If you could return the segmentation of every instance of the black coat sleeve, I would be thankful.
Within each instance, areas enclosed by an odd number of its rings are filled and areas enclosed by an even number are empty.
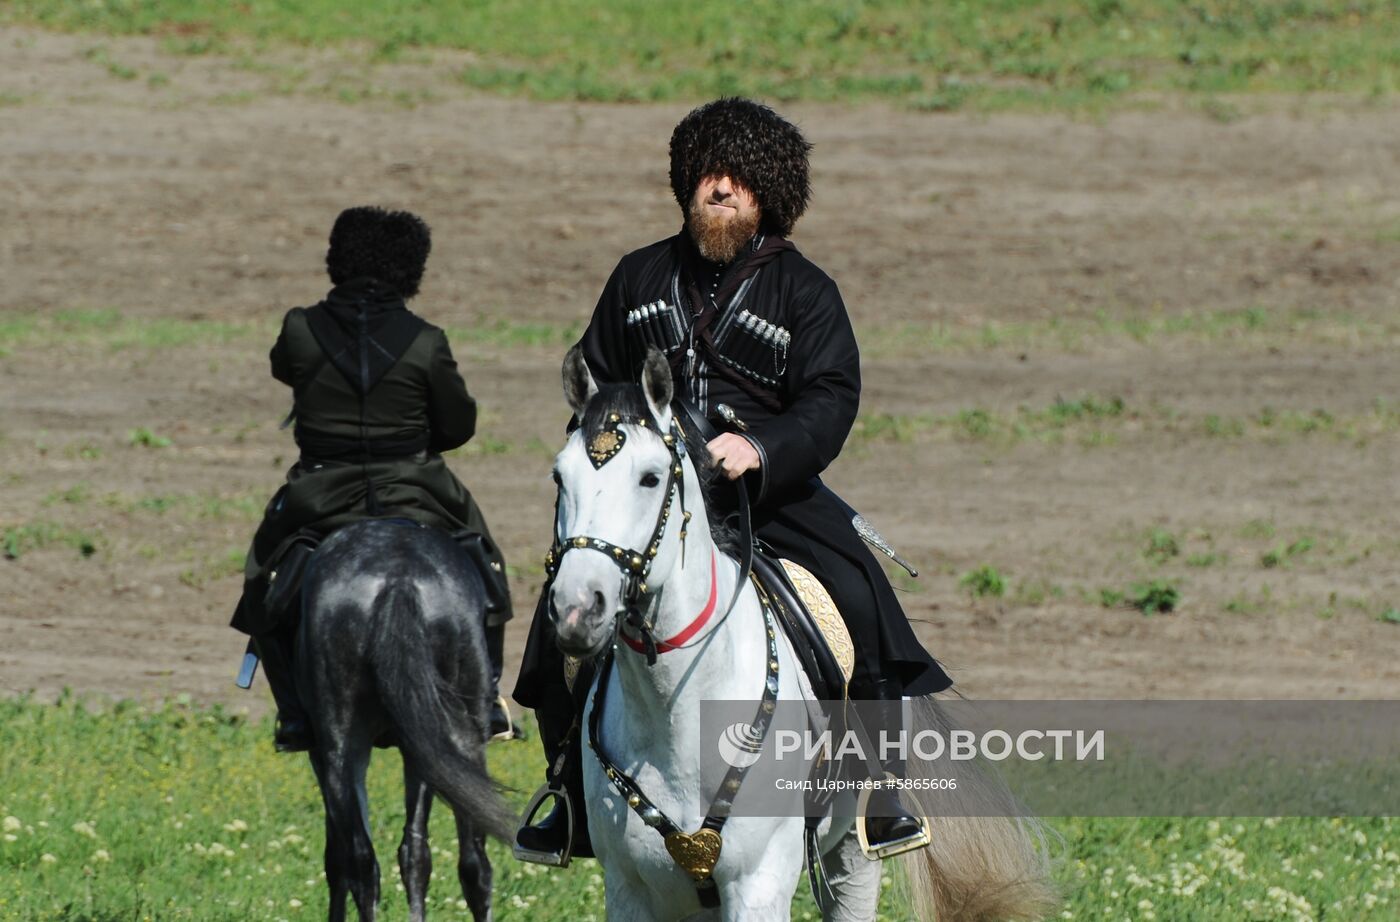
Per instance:
[[[428,334],[434,337],[428,377],[428,412],[431,449],[436,452],[448,451],[464,444],[474,435],[477,416],[477,402],[469,395],[463,378],[454,359],[445,334],[442,330],[434,328]]]
[[[642,356],[633,355],[625,320],[628,309],[627,283],[623,266],[620,262],[608,280],[598,301],[591,319],[579,342],[590,370],[598,383],[624,383],[638,381]]]
[[[296,369],[288,334],[288,327],[301,308],[294,308],[285,315],[281,331],[270,352],[271,373],[276,380],[289,386],[295,386],[296,376]]]
[[[792,335],[784,384],[784,412],[754,426],[749,438],[757,444],[762,459],[760,497],[799,484],[821,473],[838,456],[858,413],[860,386],[859,352],[850,321],[836,284],[825,276],[797,291],[792,316]]]

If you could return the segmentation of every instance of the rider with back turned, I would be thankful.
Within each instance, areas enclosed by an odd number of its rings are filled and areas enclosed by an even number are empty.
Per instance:
[[[685,222],[679,233],[623,257],[605,286],[580,344],[592,374],[599,383],[636,382],[649,345],[663,350],[670,364],[677,395],[690,402],[720,431],[707,445],[715,464],[730,480],[745,479],[753,502],[753,534],[778,555],[815,573],[839,607],[856,647],[856,664],[848,689],[851,699],[885,702],[896,711],[903,695],[922,696],[946,689],[952,682],[916,638],[884,572],[853,527],[851,510],[822,483],[818,475],[837,457],[856,418],[861,386],[858,348],[836,284],[788,239],[809,200],[808,155],[811,147],[798,128],[764,105],[728,97],[696,108],[677,125],[670,140],[670,182]],[[575,714],[547,610],[548,586],[537,609],[514,698],[537,713],[548,758],[556,765]],[[885,789],[864,820],[870,845],[887,853],[922,844],[920,823]],[[519,854],[560,855],[569,847],[561,805],[549,817],[518,832]],[[580,789],[577,752],[568,752],[562,779],[577,799]]]
[[[279,709],[275,744],[280,751],[302,751],[314,744],[296,691],[292,670],[296,607],[279,583],[294,579],[298,554],[336,528],[371,517],[401,519],[450,531],[474,559],[487,587],[487,645],[493,673],[493,697],[501,672],[504,625],[512,617],[503,561],[474,498],[447,466],[441,453],[464,445],[475,432],[476,404],[466,388],[443,331],[410,312],[405,302],[417,294],[431,245],[430,228],[415,214],[358,206],[341,212],[332,229],[325,263],[334,289],[318,304],[289,311],[270,355],[272,376],[293,389],[294,436],[301,455],[270,502],[248,555],[244,589],[231,625],[251,636]],[[492,732],[509,731],[508,716],[499,702],[492,713]]]

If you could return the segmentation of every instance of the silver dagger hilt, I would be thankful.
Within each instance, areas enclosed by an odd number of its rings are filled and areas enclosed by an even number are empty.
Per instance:
[[[721,403],[716,406],[716,411],[725,422],[741,432],[747,432],[749,427],[735,412],[731,406]]]
[[[914,578],[918,577],[918,571],[900,555],[893,548],[874,527],[861,514],[855,514],[852,520],[852,525],[861,538],[868,544],[883,553],[905,570]]]

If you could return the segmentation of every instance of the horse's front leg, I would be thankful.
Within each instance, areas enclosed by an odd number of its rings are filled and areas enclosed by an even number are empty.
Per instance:
[[[722,922],[750,922],[755,919],[764,922],[789,922],[796,880],[785,873],[771,873],[759,867],[752,872],[721,886],[719,918]]]
[[[651,894],[639,879],[615,868],[606,871],[604,884],[606,915],[608,922],[657,922],[651,901]]]
[[[767,922],[787,922],[791,916],[791,903],[801,873],[804,853],[800,819],[782,819],[780,828],[765,830],[752,828],[755,820],[736,820],[734,834],[728,837],[738,847],[732,857],[740,873],[720,877],[720,919],[724,922],[744,922],[749,919]]]
[[[403,883],[406,891],[411,922],[423,922],[425,915],[425,899],[431,875],[431,854],[427,836],[428,821],[433,799],[432,791],[421,777],[410,759],[405,756],[403,769],[405,792],[406,821],[402,840],[398,850],[398,859]]]

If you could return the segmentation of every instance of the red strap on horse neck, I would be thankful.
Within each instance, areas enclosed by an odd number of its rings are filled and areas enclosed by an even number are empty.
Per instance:
[[[693,621],[670,639],[657,641],[655,650],[658,654],[678,649],[695,635],[713,615],[717,605],[717,593],[718,589],[716,555],[712,548],[711,563],[711,586],[708,600],[705,606]],[[625,634],[620,634],[623,641],[636,652],[645,653],[647,648],[644,643]]]

